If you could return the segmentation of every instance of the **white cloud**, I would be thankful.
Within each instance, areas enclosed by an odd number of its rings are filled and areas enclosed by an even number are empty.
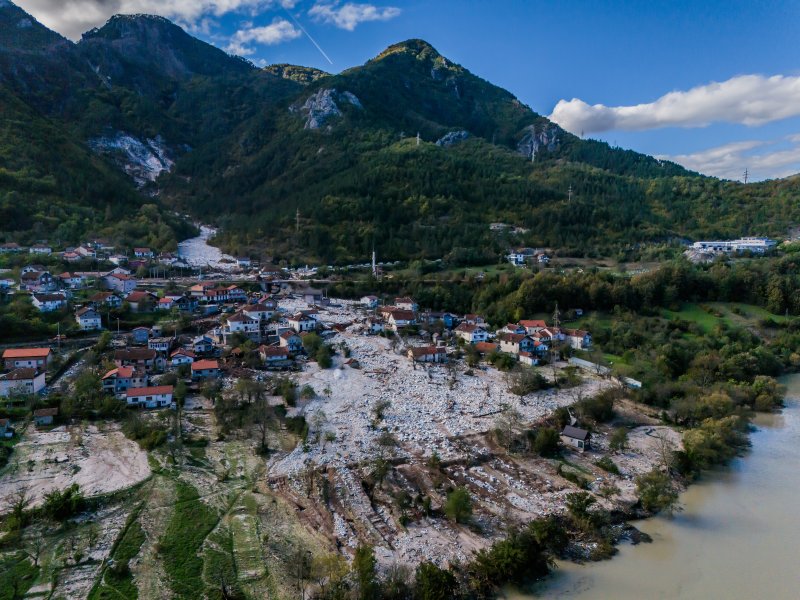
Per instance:
[[[255,50],[247,44],[257,43],[265,45],[274,45],[300,37],[302,35],[301,31],[285,19],[280,18],[276,18],[271,24],[260,27],[252,27],[239,30],[232,36],[226,51],[230,53],[244,56],[254,54]]]
[[[780,140],[768,141],[758,141],[754,140],[735,142],[690,154],[666,156],[658,156],[657,158],[671,160],[692,170],[726,179],[740,180],[747,168],[749,180],[759,180],[786,177],[800,172],[800,134],[794,134]]]
[[[800,115],[800,77],[778,75],[769,77],[758,75],[742,75],[720,82],[714,82],[685,91],[673,91],[650,103],[628,106],[611,107],[600,104],[590,105],[580,99],[562,100],[558,102],[549,118],[573,133],[588,133],[615,130],[645,130],[666,127],[703,127],[715,122],[727,122],[755,126],[795,116]]]
[[[338,3],[317,2],[307,13],[316,20],[335,25],[337,27],[352,32],[361,22],[376,21],[385,21],[397,17],[402,11],[397,7],[377,7],[371,4],[357,4],[349,2],[339,7]]]
[[[132,14],[143,13],[160,15],[173,20],[193,31],[204,31],[210,22],[202,22],[209,17],[219,17],[231,13],[243,13],[256,14],[261,11],[280,6],[284,8],[293,8],[298,0],[14,0],[18,5],[48,27],[72,39],[78,39],[82,33],[94,27],[100,26],[115,14]]]

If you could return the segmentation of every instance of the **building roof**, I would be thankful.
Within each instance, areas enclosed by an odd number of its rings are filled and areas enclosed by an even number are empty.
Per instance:
[[[288,349],[284,347],[270,346],[261,346],[259,350],[265,357],[269,357],[282,356],[288,357],[289,353]]]
[[[116,350],[114,356],[115,360],[140,360],[155,359],[157,354],[155,350],[148,348],[130,348],[126,349]]]
[[[396,321],[400,320],[409,321],[413,321],[415,318],[415,314],[411,311],[398,309],[394,309],[389,313],[389,317]]]
[[[548,326],[544,320],[520,320],[518,324],[526,328],[545,328]]]
[[[409,352],[415,357],[425,356],[432,354],[446,354],[446,350],[444,347],[427,346],[423,347],[415,347],[409,348]]]
[[[136,290],[137,291],[132,291],[125,297],[126,301],[131,302],[140,302],[149,298],[156,298],[153,294],[149,292]]]
[[[254,323],[256,322],[246,315],[242,313],[237,313],[227,318],[228,322]]]
[[[501,340],[511,343],[518,344],[526,338],[529,338],[529,336],[525,334],[503,333],[498,336]]]
[[[54,417],[58,415],[58,408],[44,408],[40,409],[34,410],[33,415],[35,417]]]
[[[102,378],[103,380],[108,379],[115,376],[119,378],[129,378],[133,377],[136,372],[134,367],[128,366],[123,366],[111,370],[106,373]]]
[[[61,302],[65,302],[66,298],[62,295],[58,294],[34,293],[33,296],[37,301],[42,302],[54,302],[58,301]]]
[[[287,340],[293,337],[299,337],[296,332],[290,331],[286,331],[280,335],[280,337],[286,340]]]
[[[579,329],[564,329],[563,331],[567,336],[574,337],[584,337],[588,335],[588,331],[583,330]]]
[[[4,351],[2,356],[4,359],[25,358],[43,358],[48,357],[51,353],[51,348],[10,348],[5,350]]]
[[[191,367],[193,371],[201,370],[214,369],[219,369],[219,362],[216,360],[205,359],[193,362]]]
[[[14,370],[13,370],[8,373],[0,375],[0,379],[8,381],[15,381],[28,380],[32,379],[36,377],[37,373],[36,369],[30,368],[19,368]]]
[[[586,430],[569,425],[568,425],[563,428],[562,435],[567,437],[584,441],[588,439],[590,435],[588,431]]]
[[[170,385],[165,386],[153,386],[138,388],[129,388],[126,393],[127,398],[136,397],[158,395],[173,394],[174,387]]]
[[[76,317],[81,317],[87,314],[87,313],[91,313],[94,317],[100,316],[98,314],[93,308],[89,307],[85,307],[80,309],[76,312]]]
[[[172,358],[183,355],[187,357],[194,358],[196,356],[194,352],[189,350],[181,349],[179,349],[174,351],[170,354],[171,359]]]
[[[396,298],[395,299],[395,304],[415,304],[414,300],[412,298],[408,297],[398,297]]]
[[[474,347],[477,351],[481,353],[490,353],[498,350],[498,345],[494,343],[488,342],[479,342],[474,345]]]
[[[468,333],[472,333],[478,330],[485,331],[485,329],[480,325],[475,324],[461,323],[456,329],[456,331],[464,332]]]

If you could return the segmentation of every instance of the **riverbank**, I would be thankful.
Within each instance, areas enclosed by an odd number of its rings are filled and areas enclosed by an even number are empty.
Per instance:
[[[800,454],[796,441],[800,435],[800,373],[781,378],[787,389],[786,406],[781,413],[757,415],[754,421],[756,429],[751,435],[752,449],[744,456],[733,460],[727,467],[708,473],[681,495],[682,510],[671,517],[659,516],[632,524],[654,539],[652,544],[621,544],[615,560],[580,565],[561,561],[555,573],[533,588],[530,594],[509,591],[505,597],[516,600],[538,597],[580,599],[611,597],[620,599],[725,597],[731,599],[792,597],[796,596],[795,558],[800,551],[800,542],[795,533],[800,527],[800,518],[794,506],[800,486],[795,476]]]

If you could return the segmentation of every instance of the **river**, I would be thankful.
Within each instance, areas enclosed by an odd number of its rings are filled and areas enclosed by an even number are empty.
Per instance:
[[[752,449],[747,455],[732,462],[729,468],[712,473],[690,487],[681,497],[683,510],[671,518],[659,517],[635,523],[637,527],[652,536],[653,544],[621,545],[619,554],[609,561],[582,565],[561,562],[554,575],[534,589],[535,596],[510,594],[514,600],[535,597],[574,599],[614,598],[619,600],[724,598],[728,600],[766,598],[799,598],[800,514],[796,505],[800,496],[800,375],[791,375],[781,381],[787,388],[786,408],[780,414],[760,415],[754,420],[758,430],[751,435]]]
[[[237,266],[236,260],[232,257],[223,253],[219,248],[209,245],[208,241],[217,231],[209,226],[200,226],[200,236],[182,241],[178,244],[178,254],[189,266],[228,271],[235,269]]]

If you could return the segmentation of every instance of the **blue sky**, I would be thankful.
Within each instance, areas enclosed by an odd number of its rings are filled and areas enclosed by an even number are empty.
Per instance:
[[[392,43],[417,36],[430,42],[444,55],[482,77],[505,88],[541,114],[550,115],[569,130],[650,154],[669,157],[700,171],[735,179],[747,168],[753,180],[800,173],[800,2],[786,1],[583,1],[402,1],[348,2],[329,0],[18,0],[18,4],[49,26],[74,39],[91,26],[101,25],[114,12],[154,12],[172,18],[201,38],[227,50],[244,54],[257,64],[283,62],[314,66],[334,73],[364,62]]]

